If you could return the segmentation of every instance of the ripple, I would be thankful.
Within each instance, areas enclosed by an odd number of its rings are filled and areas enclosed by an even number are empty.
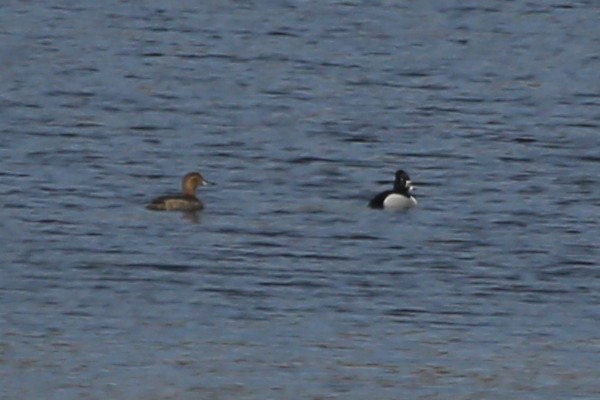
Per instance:
[[[0,146],[2,187],[0,313],[4,335],[0,335],[0,374],[9,378],[2,388],[3,398],[40,398],[51,392],[67,397],[130,398],[254,398],[291,397],[398,398],[475,398],[493,389],[503,399],[533,395],[550,400],[598,394],[597,372],[598,246],[598,93],[591,84],[597,76],[597,23],[590,2],[550,5],[537,1],[499,8],[488,4],[444,7],[435,4],[346,1],[333,3],[292,1],[287,4],[194,2],[165,4],[150,0],[139,7],[89,2],[75,6],[8,2],[2,22],[4,91],[1,97]],[[176,190],[182,174],[199,168],[219,184],[200,193],[207,208],[198,214],[150,213],[142,206],[160,186]],[[389,174],[400,167],[409,171],[418,185],[420,206],[406,213],[373,212],[365,206],[375,187],[391,185]],[[536,379],[523,375],[523,365],[532,366]]]

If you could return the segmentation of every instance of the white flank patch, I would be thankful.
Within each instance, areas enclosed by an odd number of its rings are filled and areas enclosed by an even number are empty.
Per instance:
[[[394,211],[398,210],[402,210],[414,207],[418,204],[416,199],[412,196],[409,198],[400,194],[392,193],[386,197],[383,203],[384,209]]]

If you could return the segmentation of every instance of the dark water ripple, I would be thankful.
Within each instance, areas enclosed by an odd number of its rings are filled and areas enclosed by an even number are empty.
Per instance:
[[[0,15],[0,151],[1,167],[0,398],[146,399],[251,398],[389,398],[468,399],[472,398],[595,399],[600,389],[598,382],[600,187],[598,183],[600,104],[598,8],[594,2],[482,2],[475,5],[346,1],[159,3],[150,0],[139,3],[7,3]],[[142,207],[151,197],[178,189],[181,174],[198,169],[216,185],[200,192],[208,208],[199,215],[152,213]],[[373,194],[387,186],[396,168],[407,169],[417,186],[419,209],[401,214],[370,212],[365,206]]]

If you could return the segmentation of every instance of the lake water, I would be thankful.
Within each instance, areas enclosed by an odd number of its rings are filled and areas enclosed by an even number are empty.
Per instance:
[[[150,1],[5,2],[0,11],[0,244],[0,399],[598,399],[600,395],[600,23],[600,8],[596,1],[422,1],[185,1],[170,3]],[[217,185],[200,190],[206,210],[196,215],[149,212],[144,207],[152,197],[178,190],[182,174],[196,169]],[[402,213],[374,212],[365,206],[373,194],[390,187],[395,169],[406,169],[417,187],[418,208]]]

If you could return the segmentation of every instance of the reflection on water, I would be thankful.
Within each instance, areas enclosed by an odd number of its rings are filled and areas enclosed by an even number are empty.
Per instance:
[[[201,213],[197,212],[181,212],[182,216],[185,221],[195,224],[197,224],[201,222]]]
[[[133,8],[126,4],[62,6],[10,4],[0,18],[3,34],[0,110],[2,277],[0,284],[0,398],[111,398],[115,399],[280,398],[408,398],[452,399],[497,398],[592,399],[598,391],[598,212],[600,205],[597,156],[600,95],[597,85],[597,22],[591,2],[560,6],[539,2],[463,6],[356,2],[263,4],[158,4],[151,1]],[[143,208],[151,195],[188,171],[199,169],[220,185],[201,193],[207,208],[199,213],[151,212]],[[389,186],[394,170],[405,169],[418,187],[419,208],[401,213],[374,212],[366,207],[371,196]]]

